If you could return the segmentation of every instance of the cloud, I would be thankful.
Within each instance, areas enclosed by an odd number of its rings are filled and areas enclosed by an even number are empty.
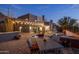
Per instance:
[[[74,4],[70,7],[73,9],[79,9],[79,4]]]

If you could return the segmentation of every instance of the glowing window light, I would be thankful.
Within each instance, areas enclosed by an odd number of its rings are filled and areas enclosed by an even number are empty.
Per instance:
[[[19,30],[21,32],[22,27],[20,25]]]
[[[31,30],[32,28],[30,25],[29,29]]]
[[[42,27],[40,27],[40,31],[42,31]]]
[[[45,30],[49,30],[49,26],[45,26]]]
[[[20,23],[23,24],[23,22]]]

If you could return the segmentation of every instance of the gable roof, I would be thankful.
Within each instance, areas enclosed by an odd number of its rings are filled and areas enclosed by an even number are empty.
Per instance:
[[[30,17],[28,16],[38,17],[34,15],[33,15],[29,13],[18,17],[17,19],[25,19]]]
[[[0,12],[0,19],[3,18],[8,17],[4,15],[4,14]]]

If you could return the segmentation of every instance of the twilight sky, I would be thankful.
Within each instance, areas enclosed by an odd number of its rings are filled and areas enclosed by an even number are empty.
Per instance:
[[[61,18],[64,16],[69,16],[73,18],[79,19],[79,5],[75,4],[0,4],[0,12],[2,12],[7,15],[8,14],[7,10],[8,12],[8,8],[10,12],[9,12],[11,16],[16,17],[29,13],[39,16],[45,15],[45,18],[48,20],[52,19],[55,23],[56,22]]]

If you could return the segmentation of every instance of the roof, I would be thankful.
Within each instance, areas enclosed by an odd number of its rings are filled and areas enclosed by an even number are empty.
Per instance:
[[[3,18],[8,17],[4,15],[4,14],[0,12],[0,19]]]
[[[46,25],[50,25],[48,24],[50,23],[45,21],[44,24]]]
[[[6,17],[10,18],[14,19],[14,18],[7,16],[4,14],[0,12],[0,17],[1,19],[4,18],[8,18]]]
[[[18,19],[25,19],[30,17],[28,16],[38,17],[34,15],[33,15],[29,13],[18,17]]]

